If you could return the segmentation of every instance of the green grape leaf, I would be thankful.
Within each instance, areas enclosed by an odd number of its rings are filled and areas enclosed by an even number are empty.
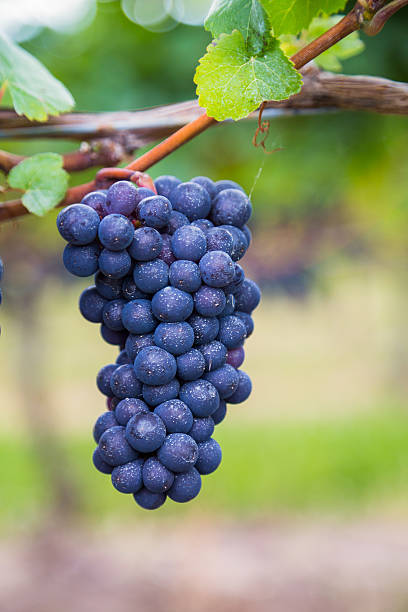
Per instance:
[[[308,28],[313,18],[322,13],[329,15],[344,9],[348,0],[260,0],[262,5],[267,12],[272,29],[275,36],[279,37],[283,34],[297,34],[302,30]]]
[[[251,56],[246,49],[244,37],[237,29],[232,34],[223,34],[213,43],[208,46],[206,55],[201,58],[195,74],[194,80],[197,85],[197,91],[200,106],[204,107],[209,115],[219,121],[229,118],[236,120],[243,118],[253,111],[265,100],[283,100],[300,91],[302,83],[301,75],[295,70],[292,62],[285,55],[279,45],[279,41],[272,39],[267,48],[258,56]]]
[[[21,189],[25,191],[22,197],[22,201],[25,207],[32,213],[39,216],[43,216],[47,212],[56,206],[64,196],[67,189],[68,181],[68,174],[63,168],[63,157],[54,153],[40,153],[26,159],[21,162],[11,170],[8,176],[8,183],[12,188]]]
[[[55,115],[69,110],[74,106],[74,101],[71,95],[64,85],[54,77],[48,71],[36,58],[0,33],[0,86],[5,86],[10,93],[15,110],[18,114],[27,116],[30,120],[45,121],[49,115]]]
[[[224,33],[229,34],[236,29],[240,31],[244,38],[250,52],[256,54],[260,52],[265,44],[265,40],[269,37],[269,26],[266,14],[263,8],[258,0],[215,0],[212,5],[205,21],[205,28],[211,32],[214,38],[219,36]]]

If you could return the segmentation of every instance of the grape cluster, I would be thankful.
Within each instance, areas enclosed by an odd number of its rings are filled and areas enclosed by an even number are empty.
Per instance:
[[[225,417],[227,405],[246,401],[251,391],[251,379],[240,367],[244,360],[244,343],[253,331],[252,312],[260,301],[260,290],[254,282],[246,278],[239,261],[249,246],[251,235],[246,224],[252,212],[251,203],[241,187],[232,181],[213,181],[203,176],[184,183],[172,176],[161,176],[154,182],[157,193],[128,181],[117,181],[109,189],[91,192],[79,203],[63,209],[58,216],[57,225],[61,235],[67,242],[62,259],[68,272],[83,277],[95,274],[94,284],[83,291],[79,301],[80,312],[88,321],[101,324],[101,335],[105,341],[120,348],[116,363],[104,366],[97,375],[97,387],[107,398],[107,410],[95,421],[94,436],[97,446],[92,457],[95,467],[103,473],[110,474],[113,486],[120,492],[131,494],[141,507],[151,510],[160,507],[168,497],[177,502],[188,502],[200,492],[202,475],[213,473],[221,462],[221,448],[212,436],[214,429]]]

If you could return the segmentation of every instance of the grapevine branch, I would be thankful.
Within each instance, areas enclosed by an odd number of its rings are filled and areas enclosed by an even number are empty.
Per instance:
[[[316,57],[353,32],[363,27],[367,29],[371,20],[384,8],[388,0],[358,0],[352,10],[341,20],[331,28],[295,54],[292,58],[295,68],[300,69]],[[125,167],[130,170],[143,172],[211,126],[217,121],[204,113],[177,131],[146,153]],[[29,213],[23,205],[21,200],[13,200],[0,203],[0,222]],[[99,187],[97,181],[93,180],[88,183],[68,189],[65,198],[59,205],[68,205],[80,201],[85,194]],[[398,9],[404,4],[406,4],[405,0],[394,0],[399,3]]]

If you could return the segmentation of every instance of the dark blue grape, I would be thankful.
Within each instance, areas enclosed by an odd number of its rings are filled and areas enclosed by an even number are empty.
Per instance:
[[[222,191],[228,189],[237,189],[239,190],[243,193],[245,193],[244,189],[237,183],[235,181],[229,180],[220,180],[216,182],[215,183],[215,196],[217,195]]]
[[[210,438],[213,434],[215,425],[213,415],[208,417],[200,418],[194,418],[192,427],[187,433],[197,442],[201,442]]]
[[[187,225],[180,228],[174,233],[171,239],[171,245],[172,251],[176,258],[182,260],[199,261],[206,252],[207,246],[205,234],[199,228],[192,225]]]
[[[245,254],[247,250],[248,246],[247,240],[244,233],[238,228],[234,226],[230,225],[224,225],[220,227],[225,229],[232,235],[233,241],[233,246],[231,255],[231,259],[235,262],[240,260]]]
[[[211,287],[216,287],[218,288],[225,287],[231,283],[234,279],[235,273],[235,268],[234,263],[229,255],[222,251],[209,251],[201,258],[199,265],[202,278],[205,283]]]
[[[99,217],[103,217],[106,213],[106,207],[107,193],[103,190],[94,191],[89,193],[82,198],[81,203],[90,207],[98,213]]]
[[[133,277],[129,276],[123,280],[122,285],[122,297],[128,301],[139,299],[146,299],[148,295],[138,289],[136,284],[134,281]]]
[[[155,457],[148,457],[144,463],[142,473],[144,486],[153,493],[166,493],[173,483],[174,479],[174,474],[169,470]]]
[[[174,356],[159,347],[153,346],[144,348],[136,355],[134,366],[136,374],[140,381],[148,385],[163,385],[170,382],[174,377],[176,373],[176,362]]]
[[[222,452],[220,447],[216,440],[212,439],[198,443],[198,458],[195,466],[198,472],[203,475],[209,474],[215,471],[221,463],[222,457]]]
[[[219,326],[220,328],[219,320],[215,317],[204,317],[197,314],[193,314],[187,321],[192,327],[194,331],[195,339],[195,344],[198,345],[205,344],[210,342],[216,338],[219,332]]]
[[[135,209],[133,213],[132,217],[137,217],[135,218],[139,219],[139,211],[141,202],[146,198],[157,195],[156,194],[153,190],[145,187],[139,187],[138,189],[137,187],[136,204]]]
[[[227,353],[227,355],[226,362],[235,368],[239,368],[242,364],[244,362],[245,356],[245,351],[243,347],[244,346],[239,346],[234,349],[230,349]]]
[[[154,340],[156,345],[166,350],[174,355],[180,355],[191,349],[194,343],[194,332],[191,326],[185,322],[176,322],[174,323],[160,323],[154,333]]]
[[[126,216],[119,214],[109,214],[99,223],[98,236],[100,241],[104,247],[112,251],[121,251],[127,248],[132,242],[134,234],[134,227]]]
[[[105,474],[111,474],[114,468],[103,460],[100,454],[99,449],[100,448],[96,447],[93,453],[93,463],[96,469],[102,473]]]
[[[198,495],[201,489],[201,477],[198,471],[194,467],[186,472],[175,475],[173,484],[168,493],[169,498],[178,503],[184,503],[192,500]]]
[[[239,380],[238,386],[234,393],[228,398],[228,402],[232,404],[236,404],[244,402],[249,396],[252,390],[252,383],[250,378],[243,370],[238,370]]]
[[[236,295],[239,289],[242,285],[245,278],[245,274],[243,268],[237,263],[235,263],[234,268],[235,271],[233,281],[228,285],[223,288],[226,294],[231,294]]]
[[[156,414],[161,418],[164,423],[168,433],[188,433],[193,424],[193,416],[190,409],[188,407],[184,402],[178,399],[172,399],[158,405],[154,410],[154,414]]]
[[[169,382],[163,385],[159,385],[153,386],[144,384],[142,388],[142,394],[144,399],[149,406],[154,407],[168,400],[177,398],[180,388],[180,384],[176,378],[175,378]]]
[[[220,397],[217,390],[213,384],[206,380],[199,379],[195,381],[185,383],[181,388],[179,394],[180,399],[187,404],[195,417],[205,417],[210,416],[216,411],[219,406]]]
[[[155,229],[151,227],[140,227],[134,233],[133,240],[128,250],[131,257],[137,261],[149,261],[155,259],[160,253],[162,249],[163,241],[159,232]]]
[[[98,261],[100,250],[99,246],[95,243],[92,243],[85,246],[76,246],[71,244],[67,244],[63,252],[63,262],[66,269],[75,276],[84,277],[90,276],[96,272],[98,268]]]
[[[179,179],[174,176],[170,175],[162,175],[157,178],[154,182],[154,184],[158,194],[163,196],[169,199],[173,191],[181,182]]]
[[[176,259],[173,253],[171,245],[171,236],[168,234],[162,234],[163,244],[159,259],[163,260],[169,267]]]
[[[191,225],[197,227],[202,230],[205,235],[206,235],[209,230],[214,227],[214,224],[208,219],[197,219],[191,223]]]
[[[225,346],[220,342],[216,340],[204,345],[201,345],[199,349],[203,356],[205,360],[205,371],[209,372],[210,371],[217,369],[223,366],[226,362],[227,350]]]
[[[199,266],[194,262],[187,260],[178,260],[171,264],[169,271],[169,278],[170,284],[178,289],[191,293],[197,291],[201,285],[201,276]]]
[[[105,207],[108,214],[115,213],[121,214],[129,217],[135,209],[137,202],[137,189],[135,185],[129,181],[121,180],[113,184],[107,191],[107,198]]]
[[[170,470],[177,473],[187,471],[194,466],[198,456],[198,450],[197,443],[188,435],[184,433],[172,433],[167,436],[158,451],[157,456],[161,463]]]
[[[192,221],[202,218],[206,218],[211,210],[211,199],[206,189],[197,183],[189,182],[178,185],[172,192],[171,197],[171,201],[174,209],[186,215],[189,220]]]
[[[211,210],[211,219],[216,226],[231,225],[238,227],[242,227],[249,219],[252,211],[252,207],[250,201],[244,193],[237,189],[227,189],[220,192],[214,199]]]
[[[127,350],[121,350],[116,360],[116,364],[118,365],[122,365],[129,364],[133,363],[133,362],[129,357],[126,351]]]
[[[102,337],[107,344],[117,345],[122,348],[124,347],[126,340],[128,335],[126,331],[115,331],[110,329],[106,325],[102,324],[100,328],[100,332]]]
[[[136,356],[141,349],[149,346],[153,346],[154,344],[153,334],[149,333],[150,334],[143,334],[139,335],[129,334],[126,340],[125,348],[132,362],[134,362]]]
[[[158,508],[164,504],[166,500],[166,494],[162,493],[154,493],[150,491],[144,487],[134,494],[134,498],[137,504],[144,509],[153,510]]]
[[[195,349],[191,349],[191,350],[177,357],[177,376],[184,381],[192,381],[201,377],[205,369],[205,361],[203,356],[199,350]]]
[[[126,426],[129,420],[134,416],[143,412],[147,413],[149,410],[148,406],[141,399],[135,398],[125,398],[120,400],[115,409],[115,416],[117,421],[119,425]]]
[[[112,472],[111,477],[112,484],[119,492],[127,494],[135,493],[141,489],[143,484],[142,473],[142,468],[144,463],[144,459],[137,459],[128,463],[115,467]]]
[[[224,400],[220,400],[220,404],[218,409],[213,413],[211,417],[213,420],[215,425],[217,425],[221,423],[225,418],[227,411],[227,406],[225,401]]]
[[[126,250],[118,251],[112,251],[105,248],[100,254],[98,262],[100,270],[104,275],[116,279],[120,279],[126,276],[131,268],[131,258]]]
[[[200,315],[208,317],[216,317],[222,313],[226,305],[226,297],[224,292],[220,289],[204,285],[194,294],[194,303],[196,312]]]
[[[94,323],[102,323],[102,318],[103,308],[109,302],[100,295],[95,286],[90,286],[81,293],[79,300],[79,309],[83,317],[87,320]]]
[[[166,227],[169,221],[172,210],[172,206],[169,200],[165,197],[161,195],[155,195],[142,200],[139,205],[139,219],[147,226],[157,229]]]
[[[166,429],[164,423],[158,415],[152,413],[143,412],[131,417],[126,426],[126,438],[130,445],[137,451],[145,453],[152,452],[162,446],[166,436]]]
[[[137,335],[146,334],[153,331],[157,324],[152,313],[152,308],[150,300],[144,299],[138,299],[126,303],[122,310],[122,321],[125,328],[130,332]]]
[[[173,235],[178,228],[189,224],[189,220],[183,213],[173,210],[170,215],[170,216],[166,230],[169,235]]]
[[[120,331],[124,329],[122,322],[122,313],[123,307],[127,304],[126,300],[118,299],[116,300],[108,301],[104,306],[102,315],[104,324],[110,329],[116,331]]]
[[[247,338],[253,333],[254,329],[254,322],[252,318],[249,314],[240,311],[236,311],[234,314],[244,323],[246,330],[246,336]]]
[[[152,300],[152,310],[155,317],[164,322],[176,322],[183,321],[191,315],[194,306],[193,299],[190,294],[175,288],[169,286],[162,289],[155,294]]]
[[[229,231],[222,227],[213,227],[206,232],[207,244],[207,251],[222,251],[230,255],[232,254],[233,250],[233,239],[232,235]]]
[[[230,315],[235,313],[235,296],[232,294],[226,294],[226,305],[224,309],[220,315],[222,317]]]
[[[237,311],[241,311],[248,314],[251,314],[253,310],[257,307],[260,301],[261,295],[260,289],[255,282],[249,279],[245,279],[240,288],[236,294],[236,307]]]
[[[203,176],[199,176],[192,178],[191,181],[198,184],[206,190],[212,199],[216,192],[214,181],[213,182],[210,178]]]
[[[96,443],[98,443],[103,433],[110,428],[118,425],[115,415],[112,411],[107,411],[99,416],[95,423],[93,431],[93,436]]]
[[[127,397],[131,398],[135,398],[141,395],[142,389],[141,383],[136,376],[133,366],[134,365],[127,364],[120,366],[113,372],[111,378],[111,390],[116,397],[123,399]]]
[[[140,290],[148,294],[155,293],[166,286],[168,282],[168,277],[169,267],[163,260],[159,259],[135,264],[133,275],[135,283]]]
[[[96,383],[99,390],[103,395],[110,396],[112,395],[110,384],[111,377],[113,373],[118,367],[116,364],[108,364],[100,369],[97,376]]]
[[[244,323],[239,318],[234,315],[229,315],[220,319],[219,333],[217,339],[225,345],[228,349],[235,348],[243,343],[246,337],[246,329]]]
[[[105,431],[102,435],[99,441],[99,452],[101,459],[110,465],[115,466],[125,464],[138,458],[138,455],[134,449],[128,443],[125,436],[125,428],[121,426],[115,426]]]
[[[226,399],[230,397],[238,387],[239,381],[239,376],[236,370],[230,364],[225,364],[219,368],[205,374],[204,375],[205,380],[209,381],[217,390],[221,399]]]
[[[86,245],[93,242],[97,237],[100,220],[98,213],[92,208],[83,204],[74,204],[65,208],[58,214],[57,221],[57,225],[60,235],[68,242],[77,246],[82,245]]]
[[[95,276],[95,285],[98,292],[104,298],[109,300],[113,300],[121,297],[122,279],[118,279],[105,276],[101,272],[97,272]]]

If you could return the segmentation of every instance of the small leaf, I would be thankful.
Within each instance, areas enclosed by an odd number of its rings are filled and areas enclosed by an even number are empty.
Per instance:
[[[205,21],[205,28],[211,32],[214,38],[219,36],[224,33],[229,34],[236,29],[240,31],[247,45],[249,51],[256,54],[262,51],[266,39],[269,38],[269,26],[265,12],[259,1],[260,0],[215,0],[212,5]]]
[[[68,174],[63,168],[63,159],[60,155],[53,153],[40,153],[26,159],[21,162],[11,170],[8,176],[8,183],[13,188],[25,190],[22,200],[25,207],[32,213],[39,216],[43,216],[47,212],[56,206],[64,196],[67,189],[68,181]]]
[[[260,0],[262,5],[267,12],[272,29],[275,36],[279,37],[283,34],[297,34],[302,30],[308,28],[313,18],[322,13],[329,15],[344,9],[348,0]]]
[[[49,115],[55,115],[69,110],[74,106],[74,101],[71,95],[61,82],[51,75],[48,71],[36,58],[0,33],[0,85],[7,83],[7,89],[10,93],[16,113],[26,115],[30,120],[45,121]]]
[[[284,55],[276,39],[272,39],[267,49],[259,56],[252,56],[248,54],[243,36],[239,31],[235,30],[232,34],[223,34],[213,43],[208,46],[206,55],[201,59],[194,78],[197,88],[200,106],[204,107],[209,115],[217,120],[223,120],[229,118],[237,120],[246,116],[257,108],[263,100],[283,100],[300,91],[302,82],[300,74],[296,71],[291,61]]]

